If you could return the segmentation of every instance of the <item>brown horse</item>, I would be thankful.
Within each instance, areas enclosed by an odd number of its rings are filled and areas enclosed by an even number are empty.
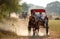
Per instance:
[[[31,32],[31,28],[34,28],[35,22],[35,21],[34,17],[30,16],[29,19],[28,28],[29,34]]]
[[[33,28],[33,35],[35,35],[36,29],[39,33],[39,27],[42,26],[44,27],[42,28],[46,28],[45,23],[42,19],[41,21],[41,19],[36,21],[34,17],[32,16],[29,17],[28,29],[29,34],[31,32],[31,28]],[[45,19],[47,19],[46,16]]]

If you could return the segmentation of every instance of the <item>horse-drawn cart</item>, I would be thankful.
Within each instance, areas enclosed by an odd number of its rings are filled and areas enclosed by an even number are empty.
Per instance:
[[[36,29],[39,33],[39,27],[42,26],[45,28],[46,28],[46,35],[48,35],[48,18],[46,14],[46,11],[43,9],[32,9],[31,12],[31,16],[29,16],[28,28],[29,34],[31,30],[32,27],[33,29],[33,35],[35,35],[35,34]]]

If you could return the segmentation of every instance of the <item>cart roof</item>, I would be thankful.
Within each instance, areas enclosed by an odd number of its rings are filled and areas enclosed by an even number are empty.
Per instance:
[[[40,13],[45,12],[46,12],[45,9],[32,9],[31,12],[32,15],[34,12],[42,12]]]

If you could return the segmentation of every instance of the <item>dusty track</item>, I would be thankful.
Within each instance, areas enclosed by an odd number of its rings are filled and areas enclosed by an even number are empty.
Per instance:
[[[18,21],[14,21],[10,23],[10,22],[6,25],[11,24],[9,25],[13,27],[12,30],[16,33],[18,33],[16,34],[20,36],[8,36],[10,35],[3,37],[0,38],[3,39],[60,39],[60,37],[56,36],[56,33],[50,30],[49,31],[49,37],[46,37],[45,34],[45,28],[40,28],[39,32],[39,36],[33,37],[34,36],[28,36],[28,28],[27,30],[28,24],[28,18],[27,20],[21,19],[16,20]],[[32,35],[32,31],[31,34]]]

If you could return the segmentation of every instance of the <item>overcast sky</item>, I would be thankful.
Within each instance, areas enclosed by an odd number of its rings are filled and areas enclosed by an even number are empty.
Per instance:
[[[41,6],[46,7],[47,4],[51,2],[58,1],[60,2],[60,0],[23,0],[20,2],[25,2],[29,4],[32,4]]]

